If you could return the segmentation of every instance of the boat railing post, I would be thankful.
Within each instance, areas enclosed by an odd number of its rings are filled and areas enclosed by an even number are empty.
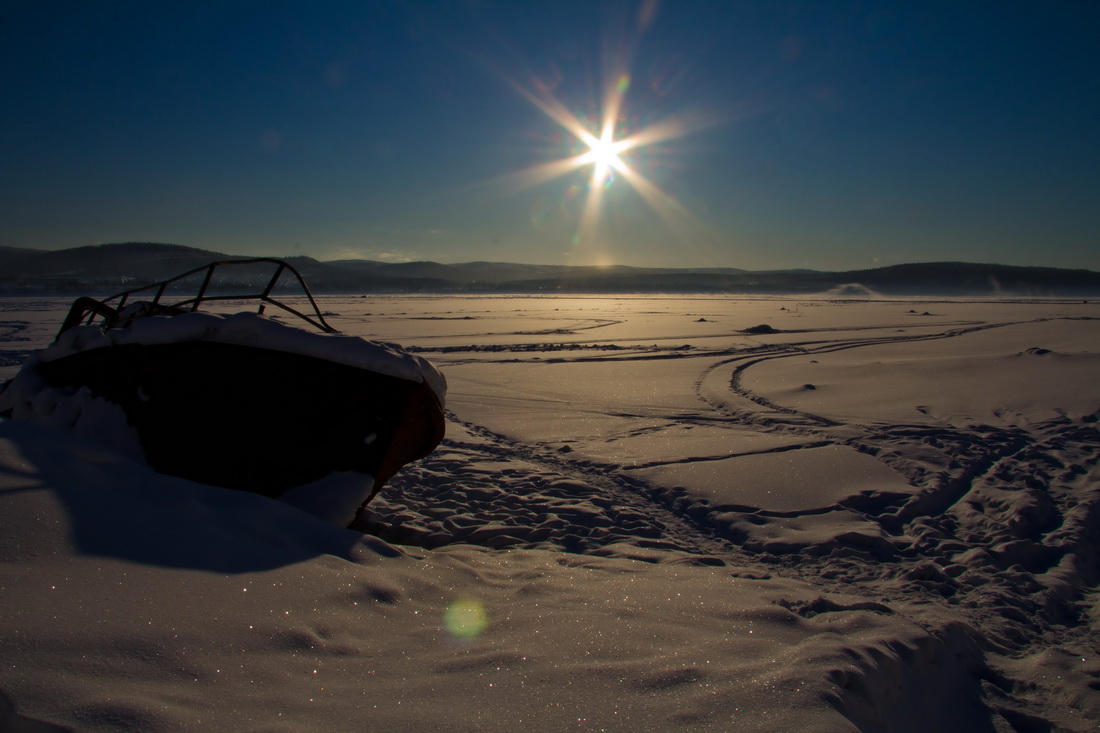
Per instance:
[[[197,311],[199,305],[202,301],[213,275],[214,269],[218,263],[212,263],[207,267],[207,271],[203,282],[195,299],[191,309],[193,311]]]
[[[280,262],[278,266],[261,295],[261,299],[266,299],[274,288],[281,275],[287,267],[286,263]]]

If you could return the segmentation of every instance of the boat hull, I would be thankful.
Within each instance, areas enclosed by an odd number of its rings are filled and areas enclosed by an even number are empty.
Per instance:
[[[230,343],[189,341],[159,344],[124,344],[91,349],[34,365],[38,375],[50,389],[72,392],[87,388],[93,396],[118,405],[137,434],[147,463],[159,472],[209,484],[274,496],[310,483],[336,471],[353,471],[373,478],[367,502],[402,465],[428,454],[444,436],[444,415],[436,395],[426,384],[296,353]]]

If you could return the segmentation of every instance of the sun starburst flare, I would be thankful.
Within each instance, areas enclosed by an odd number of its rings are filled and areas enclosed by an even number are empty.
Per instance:
[[[579,138],[589,148],[588,152],[581,155],[579,161],[580,165],[593,164],[593,172],[591,182],[593,186],[604,184],[613,170],[622,173],[627,166],[618,155],[631,148],[632,144],[630,140],[613,140],[611,131],[606,129],[599,139],[587,133]]]
[[[534,79],[528,84],[521,83],[509,74],[498,69],[497,74],[522,97],[568,133],[583,147],[583,152],[531,166],[495,179],[495,183],[508,192],[515,192],[537,186],[568,175],[586,166],[592,167],[574,244],[590,248],[596,246],[606,191],[619,178],[630,186],[681,240],[703,241],[712,238],[709,230],[682,204],[643,174],[622,156],[648,146],[682,137],[718,123],[717,117],[698,114],[670,116],[648,126],[617,135],[627,125],[622,113],[631,83],[630,70],[639,39],[635,33],[631,39],[604,46],[604,91],[601,100],[597,129],[591,129],[556,97],[551,86]],[[651,16],[654,3],[645,3],[644,11]],[[635,27],[639,34],[646,24],[638,22]]]

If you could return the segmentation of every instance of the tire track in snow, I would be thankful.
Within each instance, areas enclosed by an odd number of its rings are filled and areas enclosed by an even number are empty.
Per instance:
[[[752,562],[731,543],[715,535],[712,530],[666,506],[648,485],[616,471],[617,466],[570,458],[559,450],[515,441],[449,415],[450,421],[460,426],[477,440],[445,439],[438,451],[399,472],[352,527],[395,542],[431,548],[460,543],[477,544],[494,548],[531,548],[546,547],[587,554],[611,554],[607,547],[616,545],[615,554],[633,556],[639,559],[718,565],[731,561]]]
[[[1075,421],[1064,418],[1024,427],[874,426],[839,423],[826,417],[777,405],[743,387],[740,376],[750,367],[769,360],[891,343],[951,338],[984,330],[1059,319],[1045,318],[955,328],[941,333],[831,342],[797,343],[775,347],[774,353],[742,355],[716,363],[696,380],[697,396],[735,421],[771,431],[827,436],[838,428],[860,430],[860,435],[832,440],[873,456],[907,477],[921,491],[910,497],[886,497],[845,506],[879,525],[893,550],[886,559],[855,547],[838,547],[823,555],[804,552],[770,558],[781,567],[804,580],[827,585],[843,579],[852,591],[861,586],[880,594],[884,579],[894,601],[932,603],[963,609],[982,619],[982,631],[998,651],[1016,656],[1061,640],[1090,643],[1088,627],[1078,623],[1088,597],[1100,589],[1100,434],[1096,426],[1100,413]],[[707,397],[704,384],[714,371],[731,367],[730,391],[751,403],[755,409],[738,411]],[[922,465],[911,456],[932,450],[944,456],[945,465]]]
[[[978,324],[931,334],[912,334],[839,341],[813,341],[774,345],[770,347],[760,347],[752,353],[742,353],[713,365],[696,379],[694,387],[698,397],[717,411],[750,424],[776,430],[795,430],[801,432],[806,428],[819,428],[837,427],[843,424],[823,416],[777,404],[743,386],[742,379],[744,372],[752,366],[776,359],[831,353],[846,350],[887,344],[936,340],[955,337],[970,333],[1036,321],[1019,321],[991,324]],[[729,381],[729,391],[767,411],[756,415],[745,412],[733,412],[727,405],[708,398],[703,392],[703,384],[711,373],[734,364]]]
[[[931,425],[854,425],[776,405],[751,393],[731,376],[768,360],[893,343],[938,340],[1033,320],[957,327],[939,333],[770,345],[689,355],[722,360],[708,365],[695,380],[695,394],[717,415],[703,424],[727,421],[769,432],[787,432],[807,439],[782,451],[843,444],[877,458],[906,477],[918,489],[914,494],[849,499],[832,506],[801,512],[743,512],[761,523],[804,519],[844,510],[881,528],[881,540],[871,544],[854,537],[820,545],[809,544],[778,553],[745,546],[712,511],[679,489],[654,487],[611,464],[575,459],[548,446],[514,441],[473,424],[456,421],[473,438],[446,440],[440,451],[399,474],[359,527],[394,541],[433,547],[462,542],[492,547],[548,547],[589,554],[624,554],[646,560],[736,565],[756,574],[777,572],[820,585],[824,592],[842,582],[846,591],[880,602],[929,604],[981,619],[983,635],[995,649],[1019,655],[1055,637],[1076,638],[1059,624],[1080,613],[1084,597],[1096,589],[1100,527],[1100,485],[1095,429],[1068,421],[1026,429],[979,426],[969,429]],[[729,390],[752,404],[740,411],[709,398],[703,385],[722,369],[731,369]],[[1024,479],[1046,462],[1063,466],[1059,487]],[[913,459],[922,452],[944,457],[941,465]],[[697,456],[666,463],[690,463],[718,458]],[[676,423],[698,424],[700,417],[682,416]]]

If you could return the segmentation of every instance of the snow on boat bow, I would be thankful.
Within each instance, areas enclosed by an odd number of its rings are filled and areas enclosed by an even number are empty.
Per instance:
[[[346,525],[400,467],[431,452],[444,436],[445,379],[432,364],[398,346],[340,334],[326,322],[300,274],[285,261],[262,259],[216,262],[166,281],[101,300],[77,298],[53,344],[30,358],[16,376],[0,390],[0,416],[72,431],[117,449],[163,473],[204,483],[277,497],[337,523]],[[225,294],[227,266],[276,267],[262,291],[247,295]],[[304,314],[272,295],[287,271],[297,280],[313,312]],[[205,301],[259,299],[258,311],[223,315],[197,310]],[[263,314],[269,304],[312,324],[313,332],[288,325]],[[202,278],[197,296],[169,302],[172,291]],[[149,301],[134,297],[151,292]]]

